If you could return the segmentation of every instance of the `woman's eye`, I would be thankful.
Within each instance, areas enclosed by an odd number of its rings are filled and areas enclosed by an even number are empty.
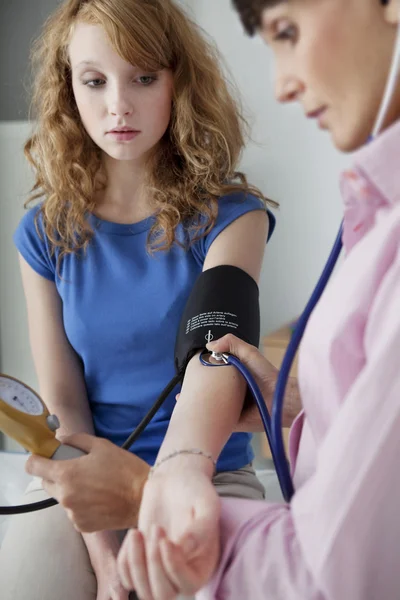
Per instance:
[[[90,80],[84,82],[84,86],[85,85],[89,87],[96,88],[101,86],[106,82],[102,79],[99,78]]]
[[[145,75],[147,76],[141,76],[135,81],[137,81],[142,85],[144,86],[148,86],[152,84],[156,79],[156,77],[154,76],[149,76]]]
[[[276,32],[274,36],[274,41],[289,41],[293,42],[296,40],[297,34],[297,30],[295,26],[294,25],[290,25],[285,27],[279,28]]]

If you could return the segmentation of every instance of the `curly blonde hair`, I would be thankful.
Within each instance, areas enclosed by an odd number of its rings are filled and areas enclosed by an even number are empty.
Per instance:
[[[248,185],[245,176],[235,172],[244,143],[245,122],[238,104],[222,73],[216,51],[203,37],[198,28],[172,0],[66,0],[46,22],[42,35],[35,43],[32,56],[36,74],[32,102],[36,127],[25,147],[25,154],[35,170],[35,182],[28,203],[44,197],[38,216],[42,215],[44,231],[53,249],[59,248],[59,257],[86,248],[93,234],[87,215],[95,211],[95,195],[101,174],[101,151],[90,138],[82,124],[74,98],[68,47],[74,24],[78,21],[102,25],[115,51],[128,62],[146,70],[172,69],[174,84],[172,115],[167,131],[155,150],[147,178],[156,208],[156,220],[149,237],[151,250],[168,250],[175,241],[177,225],[189,222],[194,232],[192,239],[205,234],[213,227],[218,213],[218,197],[233,191],[242,191],[252,193],[268,202],[257,188]]]

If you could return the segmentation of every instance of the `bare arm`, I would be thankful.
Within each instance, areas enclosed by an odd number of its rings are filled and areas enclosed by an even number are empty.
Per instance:
[[[30,344],[39,384],[40,393],[50,411],[58,416],[61,426],[58,435],[67,435],[79,432],[94,433],[93,424],[87,397],[85,384],[79,359],[67,339],[64,329],[62,311],[62,302],[54,283],[38,275],[20,255],[20,266],[27,307]]]
[[[246,386],[243,379],[234,368],[206,369],[201,365],[197,354],[188,365],[179,401],[173,413],[167,434],[159,454],[159,459],[176,449],[199,447],[217,458],[236,426],[242,410]],[[268,231],[268,217],[263,211],[254,211],[239,218],[224,230],[213,243],[207,255],[203,270],[226,264],[236,266],[244,270],[258,282]],[[212,476],[212,466],[210,462],[200,458],[197,464]],[[191,465],[195,460],[190,457]],[[183,456],[179,460],[186,460]]]
[[[30,344],[39,384],[40,393],[50,412],[57,415],[61,425],[58,435],[68,435],[80,432],[94,434],[93,422],[87,397],[86,388],[81,365],[78,357],[69,343],[64,330],[62,311],[62,302],[54,283],[38,275],[20,255],[20,264],[27,309]],[[83,535],[94,569],[101,558],[108,550],[115,553],[119,550],[115,545],[114,535],[107,532],[88,534]]]

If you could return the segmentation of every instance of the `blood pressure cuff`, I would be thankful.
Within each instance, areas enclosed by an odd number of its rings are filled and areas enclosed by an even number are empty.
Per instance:
[[[175,347],[175,365],[178,373],[184,374],[188,363],[198,350],[203,350],[210,341],[216,340],[230,333],[252,345],[259,346],[260,331],[259,289],[254,279],[241,269],[233,266],[223,265],[205,271],[201,274],[196,282],[186,305],[180,325]]]

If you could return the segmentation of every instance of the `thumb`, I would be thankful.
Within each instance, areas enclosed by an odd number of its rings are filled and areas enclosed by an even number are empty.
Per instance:
[[[270,363],[266,359],[259,351],[256,347],[249,344],[231,334],[229,334],[218,340],[207,345],[207,348],[212,351],[222,353],[227,352],[238,358],[252,373],[254,376],[262,381],[269,379],[272,374],[273,378],[277,372],[276,368]]]
[[[187,558],[191,558],[202,551],[209,543],[215,534],[215,533],[219,531],[218,526],[214,518],[202,517],[195,520],[191,526],[189,531],[184,534],[178,542],[177,544]]]
[[[227,352],[237,357],[243,362],[248,363],[256,348],[245,342],[239,338],[231,334],[229,334],[216,341],[207,344],[207,349],[211,351],[220,353]]]
[[[197,553],[209,545],[210,540],[214,539],[215,534],[219,531],[219,522],[221,510],[221,506],[220,499],[213,490],[212,495],[205,494],[196,507],[196,516],[193,520],[190,526],[182,536],[178,543],[184,553],[189,556]]]
[[[95,436],[84,433],[79,433],[66,436],[60,436],[59,441],[63,444],[69,445],[81,450],[88,454],[90,452],[91,452],[97,440]]]

